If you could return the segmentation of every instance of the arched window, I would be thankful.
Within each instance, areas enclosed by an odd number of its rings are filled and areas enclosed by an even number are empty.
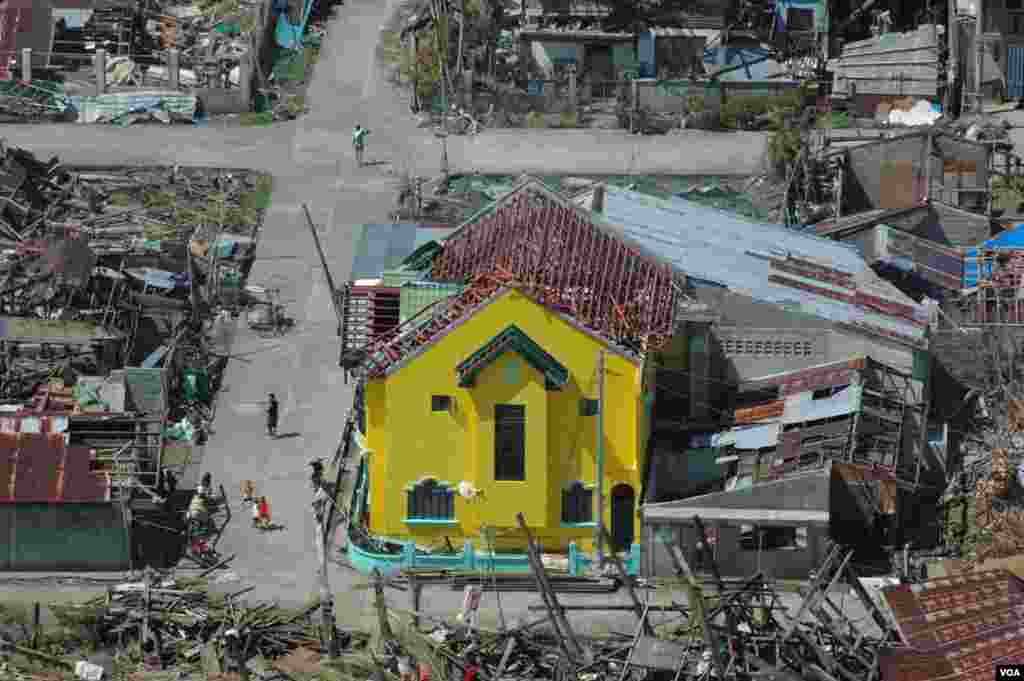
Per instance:
[[[592,506],[593,491],[585,487],[581,481],[575,481],[565,488],[562,493],[562,522],[569,524],[589,523],[593,521]]]
[[[445,484],[431,478],[425,478],[407,490],[408,500],[408,517],[415,519],[442,519],[449,520],[454,519],[454,491]]]

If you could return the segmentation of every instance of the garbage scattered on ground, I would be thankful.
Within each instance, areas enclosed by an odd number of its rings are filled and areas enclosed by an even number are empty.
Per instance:
[[[906,126],[922,126],[931,125],[941,117],[942,113],[939,107],[925,100],[919,100],[912,105],[909,109],[894,108],[889,112],[888,121],[889,125]]]

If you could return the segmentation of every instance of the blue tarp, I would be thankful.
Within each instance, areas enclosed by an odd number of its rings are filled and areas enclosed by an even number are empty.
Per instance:
[[[1018,223],[1011,228],[982,243],[979,247],[986,250],[1024,250],[1024,223]],[[978,248],[965,249],[963,276],[963,288],[974,288],[977,284],[979,275],[977,258]],[[982,264],[982,271],[985,277],[991,276],[991,264]]]
[[[287,49],[298,49],[314,4],[317,0],[306,0],[304,6],[300,24],[293,24],[289,21],[287,11],[278,14],[275,35],[276,42],[281,47]]]

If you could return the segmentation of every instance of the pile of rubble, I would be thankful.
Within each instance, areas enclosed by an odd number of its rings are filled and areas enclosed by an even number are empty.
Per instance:
[[[75,605],[49,605],[68,634],[80,626],[100,653],[82,660],[81,651],[73,648],[58,654],[37,634],[16,636],[0,634],[0,659],[5,666],[5,678],[46,679],[55,671],[72,672],[81,679],[113,678],[124,671],[134,678],[165,678],[160,674],[170,672],[177,678],[210,678],[223,673],[288,678],[279,669],[316,666],[321,650],[322,631],[311,619],[319,603],[297,610],[287,610],[270,603],[249,604],[241,599],[252,587],[227,593],[204,573],[197,577],[174,577],[147,570],[140,581],[122,583],[108,588],[106,595]],[[336,630],[333,634],[343,650],[362,648],[368,637],[360,632]]]
[[[43,162],[24,149],[0,148],[0,300],[0,335],[4,350],[0,359],[0,399],[11,405],[33,406],[37,410],[63,408],[75,414],[87,409],[98,396],[81,386],[76,377],[106,377],[126,366],[168,370],[171,389],[185,381],[183,404],[169,405],[169,416],[177,421],[198,409],[206,413],[226,356],[210,336],[216,314],[221,310],[238,310],[270,188],[269,177],[241,171],[170,168],[89,169],[64,167],[56,158]],[[110,412],[125,411],[125,391],[109,385],[95,389],[107,393],[98,400]],[[56,376],[63,379],[58,387],[48,380]]]
[[[86,11],[62,11],[50,47],[51,54],[33,56],[33,64],[47,64],[46,68],[33,68],[31,80],[21,72],[0,70],[0,116],[9,121],[75,120],[86,123],[105,122],[125,125],[149,119],[164,123],[192,122],[202,113],[196,90],[238,88],[246,76],[242,65],[248,54],[260,51],[261,19],[265,4],[256,0],[240,0],[212,5],[203,2],[168,0],[150,0],[134,3],[115,3]],[[41,9],[35,19],[43,24],[54,22],[54,9]],[[97,62],[97,50],[104,50],[104,61]]]

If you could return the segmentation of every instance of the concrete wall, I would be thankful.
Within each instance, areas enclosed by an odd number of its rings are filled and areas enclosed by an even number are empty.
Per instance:
[[[706,529],[717,533],[717,541],[714,546],[714,556],[723,577],[748,577],[761,570],[767,578],[782,579],[806,579],[809,571],[818,567],[827,554],[828,529],[821,527],[807,527],[807,548],[756,551],[742,548],[740,543],[741,529],[738,525],[717,525],[706,522]],[[674,568],[665,541],[674,543],[681,547],[691,566],[699,573],[706,573],[696,556],[697,531],[693,525],[683,524],[659,525],[645,524],[642,534],[641,570],[643,575],[649,577],[674,577]]]
[[[904,372],[911,372],[914,367],[914,348],[879,338],[837,328],[826,320],[791,311],[716,287],[703,286],[696,289],[698,300],[722,314],[714,332],[718,343],[725,351],[727,339],[760,342],[762,351],[726,354],[728,379],[740,381],[850,358],[859,355],[866,355]],[[774,351],[776,341],[787,343],[811,343],[811,354],[776,355]]]

